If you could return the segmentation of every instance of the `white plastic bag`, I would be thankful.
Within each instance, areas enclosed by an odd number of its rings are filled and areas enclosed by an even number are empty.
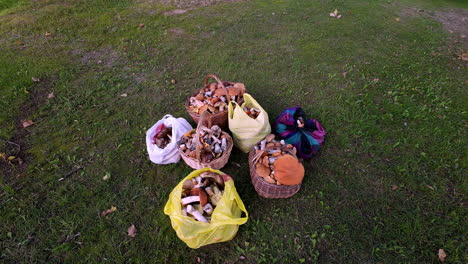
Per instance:
[[[192,130],[192,126],[183,118],[175,118],[171,115],[167,114],[146,132],[146,140],[147,150],[151,161],[157,164],[162,164],[177,163],[180,159],[180,155],[178,149],[177,142],[183,134],[191,130]],[[153,139],[156,133],[156,128],[164,122],[164,126],[172,128],[172,138],[170,143],[163,149],[159,148],[155,143],[154,145]]]

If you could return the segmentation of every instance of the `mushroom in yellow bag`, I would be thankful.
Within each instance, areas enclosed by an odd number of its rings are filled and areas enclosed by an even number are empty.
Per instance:
[[[172,226],[179,238],[183,241],[191,248],[198,248],[205,245],[227,241],[233,239],[241,225],[247,222],[248,218],[248,213],[243,203],[236,190],[233,179],[228,175],[218,170],[207,168],[195,170],[182,180],[178,184],[169,195],[169,199],[164,208],[164,213],[170,217]],[[200,190],[193,190],[200,187]],[[187,188],[192,188],[190,192]],[[203,201],[204,206],[200,205]]]

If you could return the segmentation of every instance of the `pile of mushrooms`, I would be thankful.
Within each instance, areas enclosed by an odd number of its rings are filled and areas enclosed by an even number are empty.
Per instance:
[[[219,202],[224,192],[224,181],[221,175],[213,172],[203,172],[197,177],[187,180],[183,184],[182,197],[181,201],[182,207],[182,214],[196,219],[197,221],[209,223],[210,222],[212,213]]]
[[[227,110],[227,96],[232,101],[239,102],[245,92],[245,87],[243,83],[238,83],[224,82],[223,85],[225,86],[226,90],[216,83],[212,83],[201,89],[196,96],[190,97],[189,101],[190,103],[189,107],[191,110],[193,112],[200,115],[204,112],[207,111],[212,114],[213,114]]]
[[[296,154],[296,150],[292,144],[286,144],[284,140],[276,141],[274,135],[270,134],[266,138],[255,145],[254,147],[257,159],[254,163],[255,165],[257,175],[262,178],[267,182],[271,184],[282,185],[293,185],[300,184],[304,176],[304,168],[297,158],[290,154],[288,150],[291,150],[292,153]]]
[[[204,163],[208,163],[215,159],[221,157],[223,153],[227,151],[227,136],[222,133],[222,129],[217,125],[213,125],[211,128],[203,127],[201,129],[199,137],[200,143],[202,146],[200,152],[200,161]],[[194,129],[184,134],[181,138],[177,143],[180,150],[184,152],[187,156],[192,158],[196,158],[196,130]]]
[[[156,128],[156,133],[154,137],[153,136],[153,141],[158,147],[163,149],[164,148],[171,142],[172,138],[172,128],[170,127],[166,127],[163,123]]]
[[[250,118],[255,119],[257,118],[260,113],[260,109],[247,107],[248,106],[244,106],[243,109],[244,111]]]

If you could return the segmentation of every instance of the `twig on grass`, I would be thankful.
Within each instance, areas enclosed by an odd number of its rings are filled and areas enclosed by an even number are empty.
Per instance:
[[[2,140],[9,144],[14,145],[18,148],[18,150],[16,154],[14,155],[17,156],[21,151],[21,145],[17,143],[6,140]]]
[[[79,166],[75,168],[63,176],[62,178],[58,179],[58,181],[63,181],[63,180],[71,175],[77,171],[81,169],[84,169],[80,166]]]

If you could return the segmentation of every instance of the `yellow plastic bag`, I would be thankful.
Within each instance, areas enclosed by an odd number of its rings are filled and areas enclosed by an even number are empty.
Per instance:
[[[253,97],[249,94],[245,93],[243,96],[244,102],[240,107],[235,101],[230,101],[228,108],[228,116],[229,128],[233,135],[234,144],[245,153],[249,152],[254,145],[272,132],[267,113]],[[245,106],[258,109],[261,111],[256,119],[249,117],[243,110],[244,105]],[[237,106],[234,108],[234,103]]]
[[[208,168],[203,168],[192,172],[177,185],[169,195],[169,199],[164,208],[164,213],[170,217],[172,226],[178,237],[190,247],[195,249],[205,245],[231,240],[237,233],[239,226],[247,222],[248,218],[248,213],[234,186],[234,182],[231,177],[220,171]],[[202,173],[207,171],[214,172],[224,176],[225,184],[224,193],[218,204],[214,209],[212,214],[210,223],[200,222],[182,214],[181,202],[182,186],[185,181],[198,176]],[[241,217],[243,211],[245,216]]]

